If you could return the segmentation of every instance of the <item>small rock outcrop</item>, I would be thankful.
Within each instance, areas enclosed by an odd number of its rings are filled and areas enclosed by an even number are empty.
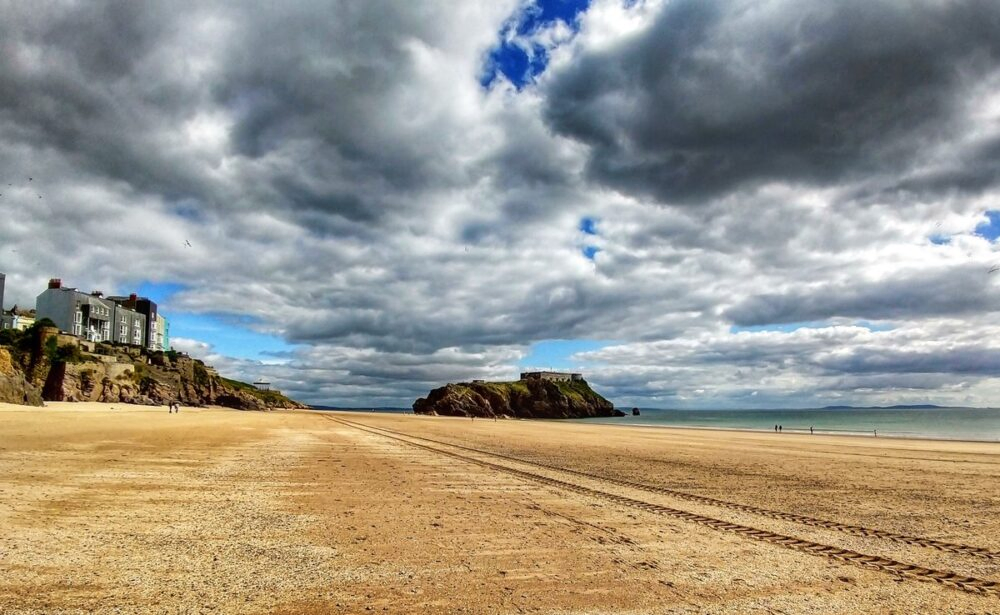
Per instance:
[[[511,382],[479,382],[451,384],[432,390],[427,397],[416,400],[413,405],[414,413],[448,416],[534,418],[558,419],[567,418],[607,417],[616,415],[612,403],[594,391],[584,380],[560,381],[531,379]]]

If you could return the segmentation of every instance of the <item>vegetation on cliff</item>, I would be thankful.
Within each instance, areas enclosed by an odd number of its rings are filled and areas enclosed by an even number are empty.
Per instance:
[[[413,403],[415,413],[453,416],[536,418],[577,418],[614,416],[621,414],[614,410],[613,404],[594,391],[584,380],[566,381],[554,381],[534,379],[509,382],[479,382],[451,384],[432,390],[426,398],[420,398]]]
[[[42,320],[24,332],[8,330],[0,332],[0,402],[41,405],[43,401],[88,401],[164,405],[174,401],[191,406],[215,405],[250,410],[306,407],[276,391],[260,391],[250,385],[222,377],[201,361],[176,352],[152,352],[133,347],[100,343],[83,345],[78,339],[59,333],[50,321]]]

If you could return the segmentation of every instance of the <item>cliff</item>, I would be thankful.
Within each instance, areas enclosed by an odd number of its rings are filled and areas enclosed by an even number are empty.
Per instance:
[[[307,407],[274,391],[260,391],[248,384],[223,378],[201,361],[176,352],[149,352],[135,348],[107,344],[81,345],[80,341],[43,325],[24,332],[4,331],[0,339],[0,401],[30,405],[41,405],[43,401],[85,401],[163,405],[176,401],[189,406],[215,405],[247,410],[263,410],[271,408],[304,408]]]
[[[199,360],[173,353],[152,353],[146,356],[122,361],[120,356],[116,362],[84,361],[74,363],[58,362],[53,365],[46,379],[43,391],[43,399],[53,401],[90,401],[155,405],[165,405],[175,400],[186,406],[214,405],[246,410],[265,410],[271,408],[302,408],[306,406],[285,397],[276,391],[259,391],[250,385],[221,377]]]
[[[0,347],[0,402],[37,406],[42,406],[42,398],[40,390],[29,382],[21,371],[15,367],[11,354],[6,348]]]
[[[576,418],[617,416],[622,414],[614,410],[613,404],[591,389],[585,381],[553,381],[532,379],[509,382],[482,382],[451,384],[432,390],[427,397],[416,400],[413,405],[414,413],[452,416],[538,418]]]

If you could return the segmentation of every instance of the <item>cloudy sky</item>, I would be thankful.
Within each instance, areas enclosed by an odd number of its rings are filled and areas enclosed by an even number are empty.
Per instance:
[[[838,1],[592,0],[184,2],[0,0],[0,271],[7,272],[7,304],[31,305],[51,276],[84,290],[146,293],[171,320],[172,345],[214,363],[225,375],[250,380],[264,376],[291,396],[315,404],[404,406],[442,383],[475,378],[510,379],[522,368],[573,368],[619,405],[697,408],[919,403],[989,406],[1000,400],[1000,253],[1000,4],[992,0]]]

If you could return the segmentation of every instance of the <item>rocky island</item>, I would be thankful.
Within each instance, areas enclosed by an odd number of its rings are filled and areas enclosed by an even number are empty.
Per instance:
[[[475,381],[468,383],[449,384],[431,391],[427,397],[416,400],[412,406],[416,414],[489,418],[497,417],[554,419],[623,416],[621,412],[614,409],[613,404],[592,389],[580,374],[567,374],[556,372],[529,372],[521,374],[521,379],[510,382],[497,382]]]
[[[45,401],[79,401],[163,405],[176,401],[188,406],[214,405],[246,410],[261,410],[273,408],[302,408],[307,407],[275,391],[260,390],[249,384],[225,378],[201,361],[174,351],[159,352],[121,345],[88,342],[63,333],[43,319],[25,331],[5,330],[0,333],[0,402],[39,406]]]

